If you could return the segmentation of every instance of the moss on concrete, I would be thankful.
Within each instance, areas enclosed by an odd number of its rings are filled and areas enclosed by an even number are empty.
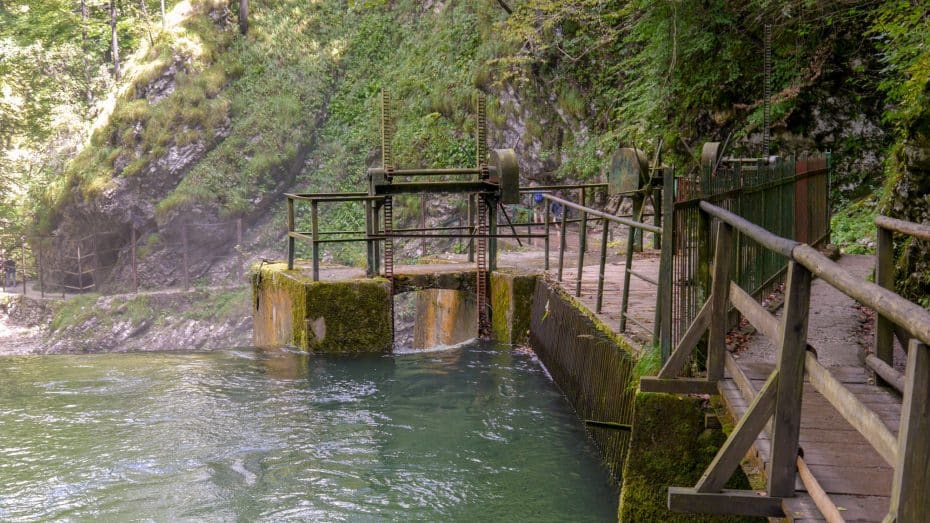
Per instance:
[[[315,352],[385,352],[390,350],[392,345],[391,302],[392,298],[388,281],[382,278],[315,282],[299,270],[288,270],[285,263],[264,264],[253,267],[252,280],[256,314],[262,305],[261,300],[271,298],[271,293],[285,293],[291,317],[289,344]],[[256,330],[271,328],[256,321]]]
[[[490,280],[492,334],[498,342],[513,344],[528,344],[529,334],[533,295],[536,287],[536,275],[515,274],[501,271],[496,271],[491,274]]]
[[[726,516],[707,516],[673,513],[667,510],[667,486],[693,486],[725,440],[723,430],[705,429],[703,400],[694,397],[638,392],[635,398],[634,423],[628,457],[624,469],[618,520],[625,522],[657,521],[672,522],[718,522],[765,521],[760,519]],[[742,470],[737,469],[726,488],[750,489],[750,485]]]

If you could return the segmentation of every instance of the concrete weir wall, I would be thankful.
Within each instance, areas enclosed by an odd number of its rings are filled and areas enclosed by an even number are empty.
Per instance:
[[[285,263],[275,263],[255,268],[252,272],[254,339],[256,345],[266,347],[291,345],[314,352],[389,352],[392,348],[391,303],[392,296],[389,282],[384,279],[361,279],[333,282],[315,282],[309,277],[296,270],[288,271]]]
[[[633,404],[636,388],[631,382],[635,362],[628,344],[593,316],[579,303],[555,286],[539,279],[533,296],[530,329],[530,344],[581,419],[626,424],[633,423]],[[605,464],[615,480],[620,481],[630,440],[629,431],[600,428],[593,428],[589,431],[601,451]]]

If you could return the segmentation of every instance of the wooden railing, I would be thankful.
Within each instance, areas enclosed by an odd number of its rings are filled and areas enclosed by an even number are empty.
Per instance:
[[[918,240],[930,241],[930,227],[925,225],[878,215],[875,220],[877,228],[877,247],[875,273],[876,283],[886,289],[894,290],[896,271],[895,273],[893,233],[909,236]],[[904,330],[879,313],[876,319],[874,354],[866,355],[866,364],[886,383],[902,394],[905,384],[903,376],[893,368],[894,338],[897,338],[903,348],[907,348],[910,338]]]
[[[777,236],[726,210],[702,201],[699,210],[717,223],[711,294],[656,377],[641,378],[641,391],[681,393],[717,393],[717,383],[724,378],[728,308],[730,304],[778,347],[776,366],[694,488],[669,487],[669,509],[682,512],[782,517],[782,498],[794,497],[799,461],[802,481],[806,467],[798,456],[804,372],[812,385],[894,468],[891,502],[887,521],[919,521],[930,512],[930,474],[927,466],[930,456],[930,312],[879,285],[857,278],[810,246]],[[868,307],[911,336],[903,388],[904,396],[899,432],[896,438],[871,409],[858,399],[818,361],[807,340],[811,278],[817,277]],[[734,230],[788,259],[787,278],[783,316],[779,321],[730,278]],[[766,425],[771,426],[771,451],[765,496],[751,491],[723,490],[724,485]],[[705,332],[709,330],[705,378],[677,378],[680,372],[691,359],[693,350]]]

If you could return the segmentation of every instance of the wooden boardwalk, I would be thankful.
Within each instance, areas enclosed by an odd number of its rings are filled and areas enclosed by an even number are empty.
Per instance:
[[[892,468],[856,430],[809,383],[805,383],[802,402],[800,441],[803,459],[813,476],[846,521],[881,521],[888,511],[892,480]],[[876,412],[892,432],[897,433],[901,407],[900,398],[883,388],[874,385],[868,371],[861,367],[832,367],[829,371],[864,403]],[[736,420],[743,415],[754,395],[774,368],[774,364],[741,361],[730,358],[727,367],[727,379],[720,384],[721,394],[728,409]],[[799,480],[797,484],[798,496],[785,502],[786,515],[796,521],[824,521],[823,516],[814,504],[806,486]],[[750,456],[762,470],[767,470],[770,450],[769,433],[766,429],[755,443]]]
[[[803,464],[810,472],[809,485],[821,488],[845,521],[881,521],[889,510],[893,469],[864,438],[811,384],[805,381],[802,402],[800,440]],[[901,397],[888,389],[875,385],[872,375],[864,366],[847,364],[857,358],[836,358],[836,352],[855,355],[858,347],[841,342],[862,334],[848,331],[850,322],[840,325],[822,311],[844,308],[854,311],[855,302],[839,303],[835,289],[817,280],[811,290],[811,321],[808,334],[809,343],[816,348],[824,347],[821,358],[831,373],[861,401],[875,411],[893,434],[897,434],[901,410]],[[718,386],[725,404],[733,419],[739,419],[774,368],[774,346],[771,351],[761,350],[743,357],[727,354],[726,377]],[[622,262],[607,264],[603,313],[598,316],[615,330],[618,326],[624,266]],[[799,473],[796,496],[785,500],[783,507],[790,521],[825,521]],[[631,281],[630,306],[631,314],[651,328],[654,318],[656,287],[634,277]],[[598,266],[584,266],[580,301],[593,312],[595,308]],[[770,428],[761,433],[748,455],[759,471],[767,472],[770,450]],[[647,254],[634,260],[636,271],[654,277],[658,271],[658,258]],[[561,286],[567,293],[576,295],[576,271],[565,267]],[[632,324],[625,336],[638,344],[650,336]],[[554,280],[555,268],[549,274]]]

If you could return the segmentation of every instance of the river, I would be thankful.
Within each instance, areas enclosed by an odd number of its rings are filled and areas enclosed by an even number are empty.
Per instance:
[[[382,356],[314,356],[292,352],[245,349],[200,353],[155,353],[0,357],[0,520],[136,520],[503,521],[607,521],[616,518],[617,494],[575,415],[532,354],[481,343],[440,351]]]

